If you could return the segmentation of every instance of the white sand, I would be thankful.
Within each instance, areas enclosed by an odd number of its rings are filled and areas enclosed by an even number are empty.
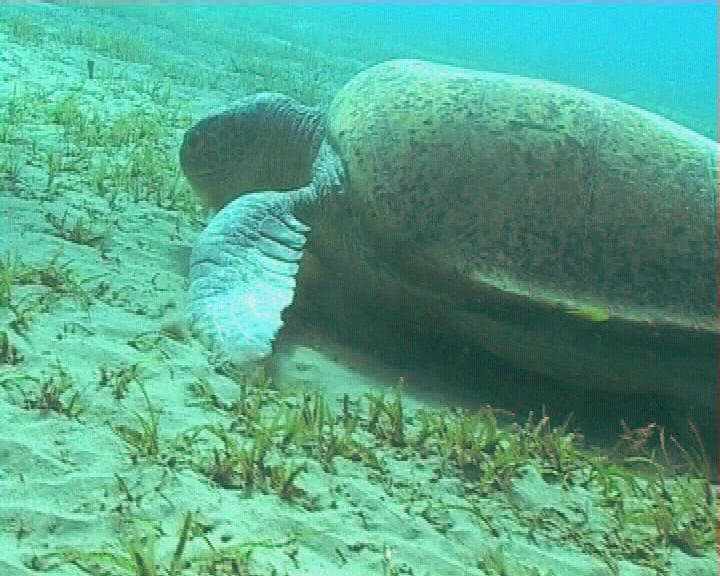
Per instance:
[[[250,574],[333,575],[611,575],[609,565],[566,539],[528,530],[527,514],[551,520],[568,532],[579,522],[601,539],[609,521],[594,495],[577,487],[569,490],[545,483],[532,469],[513,483],[507,493],[480,499],[464,496],[463,481],[449,470],[439,478],[436,459],[410,459],[378,443],[377,454],[385,463],[384,473],[339,457],[329,472],[311,458],[288,454],[309,466],[297,482],[317,504],[313,511],[257,489],[250,494],[220,487],[195,470],[171,446],[178,434],[212,422],[230,424],[230,417],[198,406],[191,387],[203,379],[226,401],[239,396],[239,385],[214,371],[204,348],[193,339],[173,339],[160,330],[179,325],[186,282],[181,269],[202,222],[200,213],[158,207],[153,195],[171,184],[177,146],[191,119],[196,119],[243,93],[262,88],[281,89],[294,78],[300,92],[310,59],[319,66],[313,96],[325,103],[336,88],[377,53],[354,55],[351,39],[344,57],[295,49],[293,43],[304,32],[301,23],[269,23],[250,9],[243,26],[218,36],[252,46],[242,59],[240,72],[230,74],[227,48],[186,38],[182,30],[197,24],[177,17],[169,29],[141,25],[138,21],[83,8],[46,5],[30,9],[5,7],[0,12],[0,113],[14,115],[13,131],[0,146],[0,260],[17,255],[27,264],[45,269],[53,260],[80,280],[91,300],[86,305],[67,296],[34,313],[26,330],[13,329],[16,312],[0,305],[0,332],[5,332],[23,359],[0,366],[0,576],[82,574],[80,567],[51,554],[64,551],[107,551],[127,558],[125,543],[134,535],[155,534],[157,574],[167,574],[185,513],[207,527],[207,541],[195,536],[183,556],[188,560],[218,548],[255,542]],[[132,145],[82,150],[52,119],[51,108],[75,92],[84,112],[98,111],[101,127],[132,110],[143,110],[171,127],[159,146],[142,153],[156,157],[167,179],[137,192],[105,175],[103,196],[93,184],[100,163],[110,163],[127,172]],[[356,398],[370,391],[387,391],[405,375],[321,340],[290,347],[278,354],[276,380],[280,387],[322,389],[336,412],[345,392]],[[143,384],[160,417],[161,459],[133,461],[130,448],[112,430],[119,425],[138,426],[135,412],[148,413],[138,382],[130,382],[125,399],[114,399],[111,386],[100,384],[102,371],[141,366]],[[84,409],[79,419],[24,406],[22,390],[32,399],[40,384],[63,373],[72,382]],[[79,219],[110,233],[103,247],[86,246],[60,238],[47,215],[64,218],[69,228]],[[670,547],[668,575],[710,575],[718,569],[711,551],[696,559]],[[35,281],[12,288],[12,302],[21,309],[52,290]],[[147,47],[147,54],[126,45],[128,61],[107,54],[124,49],[96,34],[121,35]],[[229,563],[213,572],[197,563],[177,574],[246,574]],[[275,58],[274,70],[287,70],[284,81],[261,69],[262,58],[247,56],[254,53]],[[654,574],[648,569],[620,561],[617,572],[624,575]],[[63,156],[64,166],[48,187],[51,154]],[[108,563],[104,574],[152,574]],[[87,80],[87,59],[95,60],[95,80]],[[422,405],[420,400],[407,397],[408,412]],[[84,37],[90,48],[77,41],[82,30],[96,35]],[[174,466],[162,460],[173,455]]]

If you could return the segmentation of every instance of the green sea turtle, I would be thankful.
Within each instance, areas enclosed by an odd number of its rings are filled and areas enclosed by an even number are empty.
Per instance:
[[[264,93],[244,98],[229,110],[201,120],[187,132],[180,152],[181,166],[193,187],[217,213],[198,238],[191,255],[189,309],[192,323],[205,341],[236,362],[254,361],[269,355],[298,282],[313,282],[319,274],[344,289],[348,301],[404,323],[420,333],[476,345],[521,368],[585,387],[665,393],[716,407],[717,343],[717,144],[657,115],[617,101],[548,81],[462,69],[416,60],[395,60],[371,67],[350,80],[336,95],[327,113],[278,94]]]

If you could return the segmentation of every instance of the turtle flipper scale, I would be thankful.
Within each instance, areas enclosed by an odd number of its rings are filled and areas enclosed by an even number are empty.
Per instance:
[[[234,364],[241,365],[261,360],[271,353],[273,341],[283,324],[282,312],[292,303],[299,264],[309,227],[295,218],[286,194],[274,192],[244,194],[229,204],[216,215],[198,238],[192,250],[190,269],[189,309],[190,321],[194,331],[209,347]]]

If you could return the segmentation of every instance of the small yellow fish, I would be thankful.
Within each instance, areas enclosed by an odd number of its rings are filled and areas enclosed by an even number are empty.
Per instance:
[[[568,310],[567,314],[583,318],[592,322],[606,322],[611,318],[610,310],[606,308],[590,306],[584,306],[577,308]]]

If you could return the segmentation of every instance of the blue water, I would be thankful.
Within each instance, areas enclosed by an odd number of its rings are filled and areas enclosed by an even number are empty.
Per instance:
[[[708,2],[693,4],[556,4],[430,5],[396,4],[297,7],[291,6],[274,6],[278,12],[295,12],[308,25],[315,23],[330,35],[350,34],[364,39],[371,45],[389,47],[392,56],[418,56],[484,69],[545,78],[581,87],[630,102],[661,113],[715,138],[717,130],[718,74],[717,3]]]

